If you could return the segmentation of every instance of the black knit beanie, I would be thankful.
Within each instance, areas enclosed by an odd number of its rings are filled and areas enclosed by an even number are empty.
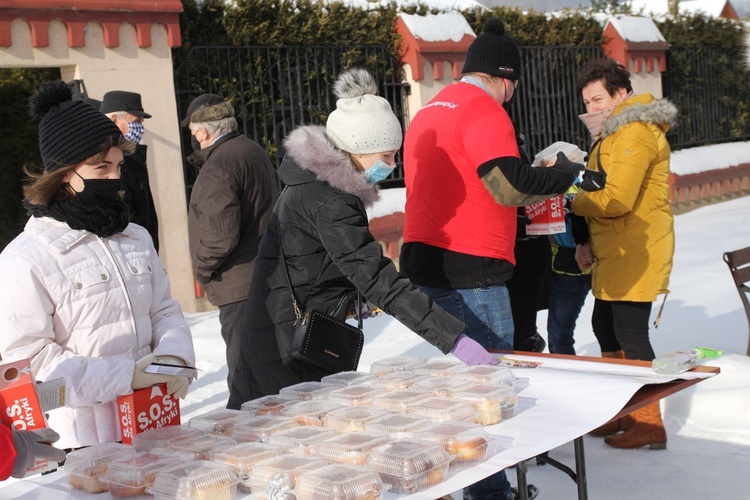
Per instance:
[[[106,145],[116,144],[123,135],[118,127],[100,111],[82,100],[72,100],[72,92],[65,82],[57,81],[45,82],[30,100],[30,110],[33,117],[41,120],[39,127],[39,143],[41,156],[46,172],[52,172],[64,166],[76,165],[102,151]]]
[[[481,72],[492,76],[515,80],[519,80],[521,73],[521,61],[518,48],[514,40],[506,34],[503,22],[498,18],[490,18],[483,24],[483,32],[471,44],[467,51],[462,73]]]

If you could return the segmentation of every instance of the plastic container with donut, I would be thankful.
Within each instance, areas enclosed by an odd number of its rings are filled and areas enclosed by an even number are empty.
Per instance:
[[[169,444],[165,449],[175,452],[185,459],[196,460],[208,460],[211,455],[217,452],[225,450],[237,444],[237,441],[231,437],[227,436],[212,434],[203,434],[196,437]]]
[[[332,401],[351,406],[371,406],[374,398],[385,393],[384,389],[379,387],[366,385],[350,385],[352,386],[337,387],[327,395],[326,399]]]
[[[296,454],[313,454],[313,446],[322,441],[336,437],[338,434],[334,430],[323,427],[308,426],[297,427],[282,431],[276,434],[271,435],[267,438],[267,442],[281,447],[285,449],[287,453]]]
[[[472,404],[477,413],[476,415],[475,422],[482,425],[491,425],[496,424],[513,417],[518,399],[514,390],[510,387],[506,385],[474,384],[466,387],[453,395],[454,398],[464,400]]]
[[[297,500],[377,500],[381,498],[386,488],[376,471],[368,468],[349,465],[332,464],[322,468],[304,472],[299,478],[293,493]]]
[[[471,403],[461,399],[444,397],[433,397],[413,404],[408,406],[407,413],[421,416],[431,420],[443,422],[448,421],[475,421],[477,413]]]
[[[134,436],[132,446],[138,452],[148,451],[158,448],[169,448],[170,445],[176,444],[184,440],[193,439],[206,433],[199,429],[182,425],[183,426],[169,426],[152,429]]]
[[[432,359],[426,361],[423,366],[416,367],[412,370],[414,374],[423,375],[428,375],[432,377],[453,377],[466,370],[466,365],[457,361],[446,359]]]
[[[427,376],[420,380],[416,381],[410,390],[421,393],[428,394],[434,397],[451,397],[454,391],[458,391],[471,383],[467,380],[454,378],[436,378]]]
[[[516,377],[508,367],[496,365],[477,365],[479,366],[468,367],[464,370],[456,375],[457,379],[467,380],[475,384],[499,384],[506,385],[512,388],[516,381]]]
[[[407,407],[411,404],[433,397],[431,393],[420,392],[408,389],[404,390],[388,392],[378,396],[373,399],[373,406],[383,408],[393,412],[402,413],[406,413]],[[448,380],[446,379],[429,379],[432,380]]]
[[[229,500],[235,495],[239,480],[228,465],[201,460],[197,460],[182,463],[159,471],[156,475],[153,485],[146,490],[156,500]]]
[[[292,492],[297,485],[297,481],[304,472],[319,469],[327,466],[328,462],[319,457],[304,455],[290,454],[269,459],[257,464],[253,468],[248,482],[251,490],[256,500],[275,499],[283,498],[293,494]]]
[[[300,426],[294,419],[288,417],[269,415],[253,416],[240,424],[233,426],[230,435],[238,442],[265,442],[271,435]]]
[[[388,436],[382,433],[363,431],[358,431],[345,434],[341,434],[324,442],[321,442],[313,446],[313,452],[329,461],[334,462],[352,465],[366,465],[369,453],[372,449],[387,443],[393,440]]]
[[[239,410],[227,409],[218,409],[192,417],[189,421],[188,426],[198,429],[206,433],[229,436],[233,426],[254,417],[250,413]]]
[[[390,373],[402,371],[411,371],[415,368],[424,365],[425,361],[421,358],[409,356],[397,356],[379,360],[371,364],[370,371],[378,377],[380,377]]]
[[[431,424],[430,420],[416,415],[400,414],[390,414],[365,422],[365,430],[375,432],[382,433],[397,437],[409,432],[415,432],[426,429]]]
[[[269,395],[246,402],[241,405],[241,410],[252,414],[256,416],[260,416],[269,414],[274,415],[280,415],[284,409],[290,405],[300,401],[299,398],[276,395]]]
[[[144,495],[146,491],[153,483],[157,472],[163,469],[179,464],[182,460],[180,456],[166,451],[154,451],[150,452],[141,452],[130,458],[121,458],[110,463],[107,471],[99,480],[106,485],[111,496],[115,498],[126,498]]]
[[[480,463],[491,454],[502,451],[505,447],[493,446],[496,440],[491,436],[478,424],[467,422],[434,422],[426,430],[414,434],[415,438],[440,444],[446,452],[453,456],[453,465]]]
[[[279,396],[300,400],[309,400],[324,399],[326,395],[337,387],[329,384],[324,384],[321,382],[312,381],[308,382],[303,382],[290,386],[282,388],[279,392]]]
[[[280,412],[280,416],[292,418],[301,426],[324,426],[324,416],[333,410],[343,407],[339,402],[324,400],[311,400],[309,401],[300,401],[290,404]]]
[[[251,493],[250,486],[248,481],[252,472],[252,468],[258,463],[283,455],[285,452],[283,448],[275,445],[263,443],[242,443],[229,449],[216,453],[211,456],[211,461],[228,465],[239,479],[238,490],[244,493]]]
[[[442,481],[446,478],[452,458],[440,444],[416,439],[399,439],[373,449],[369,454],[368,465],[379,473],[383,482],[391,485],[391,492],[406,494],[416,493]]]
[[[410,371],[396,371],[398,372],[387,373],[367,383],[370,385],[383,388],[386,392],[390,392],[410,389],[416,382],[429,377],[422,375],[415,374]]]
[[[350,407],[343,407],[328,413],[324,418],[324,423],[325,427],[333,429],[340,434],[364,430],[365,422],[390,413],[386,409],[369,406],[352,406]]]
[[[350,371],[346,371],[329,375],[322,377],[321,382],[328,385],[341,386],[357,385],[366,383],[376,378],[374,374],[366,372]]]
[[[108,490],[107,484],[102,481],[103,477],[107,472],[110,463],[116,460],[133,457],[136,453],[134,449],[126,445],[111,442],[98,444],[68,453],[63,470],[67,475],[71,486],[76,489],[82,490],[88,493],[100,493]]]

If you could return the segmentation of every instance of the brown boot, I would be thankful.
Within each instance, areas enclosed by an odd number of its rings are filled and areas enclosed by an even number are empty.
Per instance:
[[[661,417],[659,402],[656,401],[630,414],[634,420],[634,424],[632,428],[621,434],[605,437],[605,443],[613,447],[626,449],[633,448],[638,448],[647,446],[651,449],[658,450],[666,449],[667,435]]]
[[[589,432],[588,435],[599,437],[603,437],[615,434],[621,431],[625,431],[633,427],[635,421],[629,414],[619,419],[607,423]]]
[[[589,435],[597,437],[609,436],[618,432],[627,430],[633,426],[634,422],[630,415],[621,418],[607,423],[595,429],[588,433]],[[618,351],[602,351],[602,357],[605,358],[624,359],[625,357],[623,349]]]

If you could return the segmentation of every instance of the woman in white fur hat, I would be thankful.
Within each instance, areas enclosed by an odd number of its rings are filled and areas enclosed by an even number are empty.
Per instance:
[[[341,74],[334,85],[338,106],[329,116],[326,126],[300,126],[283,141],[287,152],[278,172],[286,187],[279,197],[260,246],[250,290],[241,358],[230,393],[229,408],[237,408],[245,401],[278,392],[281,388],[305,381],[319,380],[330,373],[294,359],[289,352],[295,317],[281,254],[281,244],[296,299],[303,310],[314,309],[344,319],[360,292],[363,298],[390,314],[445,353],[452,352],[466,364],[488,364],[498,362],[482,347],[464,334],[465,325],[439,308],[397,271],[392,261],[383,255],[381,247],[369,231],[366,211],[379,197],[377,183],[389,175],[395,164],[395,156],[402,143],[401,126],[388,101],[376,95],[377,87],[372,74],[356,67]]]

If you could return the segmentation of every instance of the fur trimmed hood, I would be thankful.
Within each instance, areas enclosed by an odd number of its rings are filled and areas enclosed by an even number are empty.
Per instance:
[[[624,125],[635,122],[643,122],[652,123],[662,129],[665,133],[675,124],[678,111],[675,105],[666,99],[655,99],[651,94],[641,94],[628,99],[615,109],[613,115],[603,124],[602,129],[601,138],[611,135]]]
[[[363,175],[355,169],[348,155],[335,147],[327,137],[325,127],[321,126],[301,126],[288,135],[284,141],[287,154],[301,170],[312,173],[316,179],[324,182],[336,189],[357,196],[367,208],[371,206],[379,199],[379,188],[375,185],[367,183]],[[282,164],[281,169],[285,170],[292,167]],[[282,180],[287,183],[282,171]]]

